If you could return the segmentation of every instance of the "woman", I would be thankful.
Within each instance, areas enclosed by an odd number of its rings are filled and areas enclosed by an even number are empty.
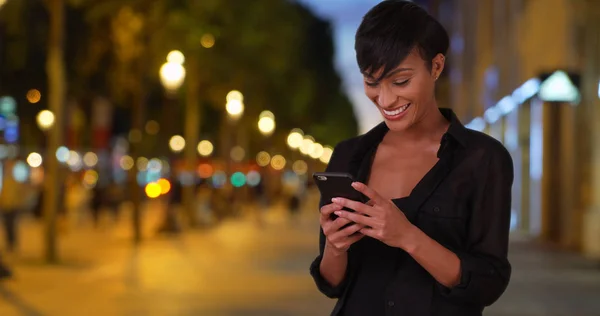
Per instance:
[[[385,121],[364,135],[341,142],[336,147],[326,171],[351,173],[355,179],[354,188],[371,199],[365,204],[340,198],[321,202],[320,254],[311,265],[311,273],[319,289],[329,297],[339,299],[331,315],[387,315],[420,316],[428,315],[461,316],[481,315],[484,308],[497,300],[508,285],[511,269],[507,256],[513,174],[512,159],[502,144],[487,135],[465,128],[450,109],[439,109],[434,94],[436,81],[444,69],[446,52],[449,45],[448,35],[440,23],[418,6],[408,1],[388,0],[380,3],[367,13],[357,31],[355,46],[359,67],[364,77],[366,94],[382,114]]]

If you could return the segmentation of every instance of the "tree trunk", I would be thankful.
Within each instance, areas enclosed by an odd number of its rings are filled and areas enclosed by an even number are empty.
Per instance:
[[[188,59],[187,68],[190,69],[188,78],[186,104],[185,123],[184,137],[186,141],[185,152],[184,151],[186,171],[194,174],[196,169],[197,159],[196,149],[199,141],[200,122],[199,118],[200,114],[199,87],[196,56],[193,53]],[[194,183],[185,183],[183,190],[183,203],[189,224],[192,228],[197,225],[195,202],[195,180]]]
[[[64,56],[63,52],[65,11],[64,0],[47,0],[50,22],[46,68],[48,79],[48,100],[49,110],[55,114],[55,124],[49,131],[45,161],[46,171],[44,186],[44,199],[45,233],[45,257],[48,262],[54,262],[58,260],[56,236],[56,220],[59,207],[64,207],[60,196],[64,194],[62,189],[64,185],[61,180],[59,161],[55,157],[56,151],[63,142],[63,117],[66,87]]]

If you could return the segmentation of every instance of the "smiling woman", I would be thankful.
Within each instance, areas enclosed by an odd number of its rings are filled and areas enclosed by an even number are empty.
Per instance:
[[[448,35],[442,26],[422,8],[409,1],[388,0],[380,3],[367,13],[357,31],[355,47],[359,67],[363,76],[365,93],[381,113],[385,121],[365,134],[339,143],[334,150],[326,171],[348,173],[357,181],[351,186],[370,199],[366,204],[342,198],[321,199],[320,253],[311,266],[311,273],[319,290],[329,297],[339,299],[331,315],[481,316],[484,308],[497,300],[507,287],[512,269],[507,259],[513,168],[511,157],[501,143],[487,135],[465,128],[450,109],[439,108],[434,94],[436,81],[444,69],[446,51],[449,45]]]

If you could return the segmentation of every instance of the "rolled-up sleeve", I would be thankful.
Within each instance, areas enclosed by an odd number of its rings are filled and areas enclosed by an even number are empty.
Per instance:
[[[340,298],[342,295],[348,282],[348,275],[351,270],[351,266],[350,253],[349,256],[349,261],[346,270],[346,276],[340,284],[336,286],[332,286],[328,281],[324,279],[320,272],[320,266],[324,251],[326,242],[326,237],[321,228],[319,230],[319,254],[315,259],[310,266],[310,273],[318,289],[325,295],[330,298]],[[346,142],[342,142],[336,146],[333,152],[329,163],[326,169],[327,172],[339,172],[344,171],[347,167],[346,155],[348,154],[348,150],[347,141]],[[319,205],[319,209],[331,201],[324,201],[321,197]]]
[[[458,285],[450,289],[440,286],[444,296],[467,303],[483,306],[488,306],[495,302],[504,292],[508,285],[511,273],[511,266],[507,258],[509,239],[511,211],[511,191],[514,175],[512,158],[506,149],[500,145],[487,153],[487,159],[482,159],[483,166],[478,168],[474,177],[478,188],[472,201],[472,211],[468,225],[468,239],[464,251],[455,251],[461,262],[461,279]]]

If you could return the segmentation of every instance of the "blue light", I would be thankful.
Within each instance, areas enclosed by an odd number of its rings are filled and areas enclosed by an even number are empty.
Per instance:
[[[246,176],[241,172],[235,172],[231,177],[231,184],[235,187],[241,187],[245,185],[246,181]]]
[[[218,171],[214,173],[212,177],[212,184],[215,188],[219,188],[223,187],[226,183],[227,181],[227,177],[224,171]]]
[[[255,171],[249,171],[247,175],[247,182],[249,186],[253,187],[257,186],[260,182],[261,180],[261,176],[259,172]]]

